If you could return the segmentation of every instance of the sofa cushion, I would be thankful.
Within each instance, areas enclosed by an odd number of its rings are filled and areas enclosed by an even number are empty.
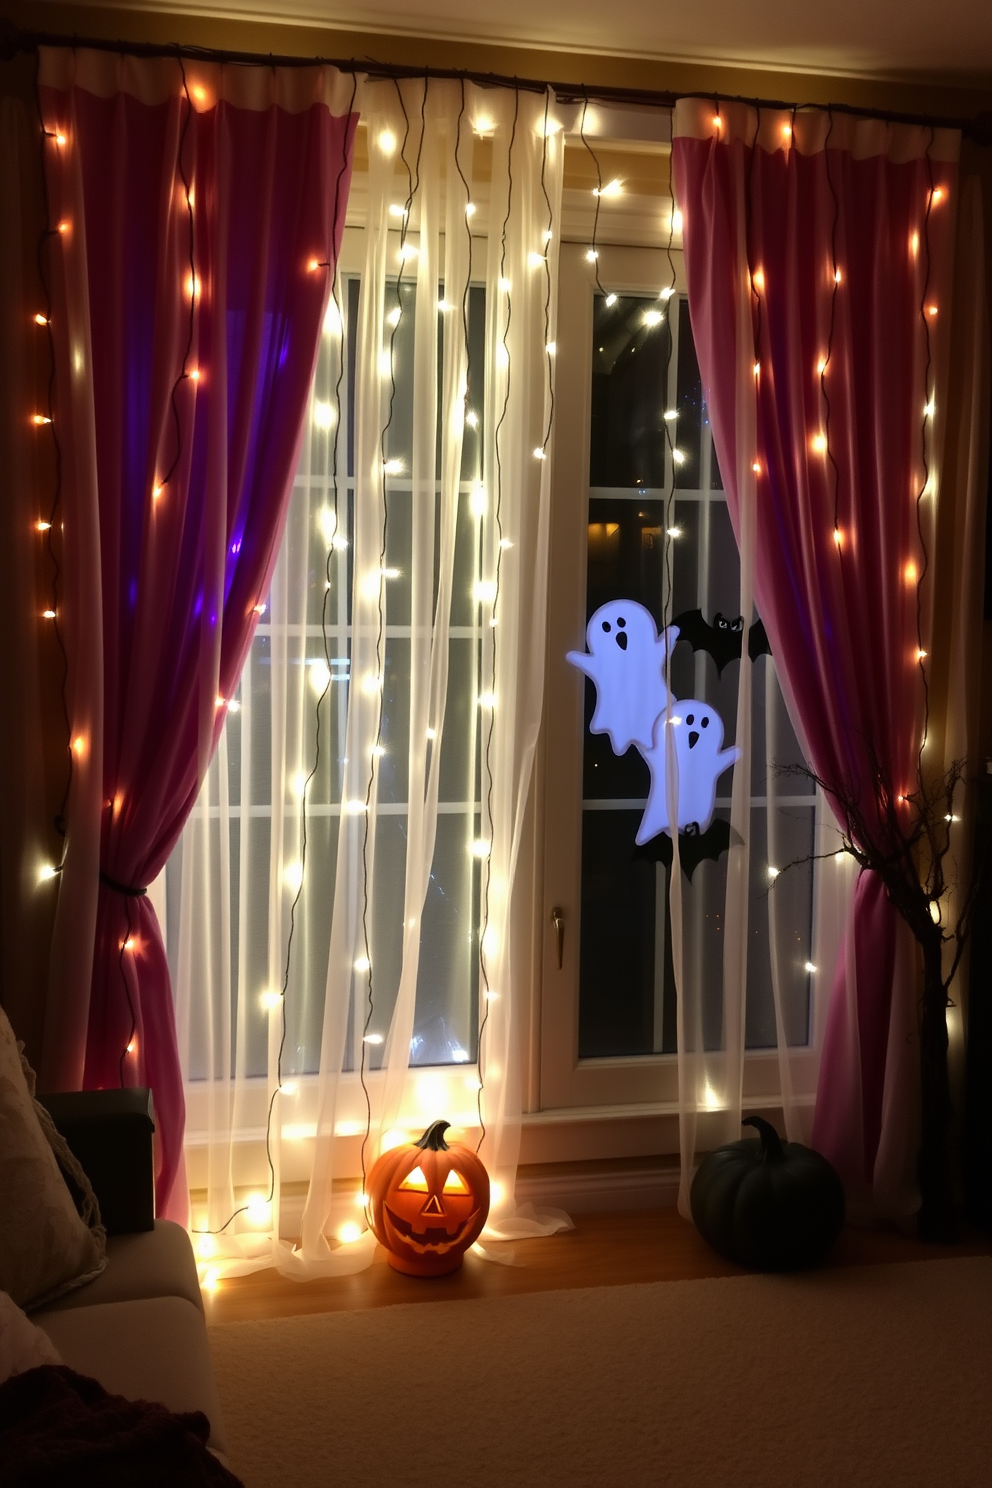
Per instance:
[[[37,1320],[69,1368],[95,1379],[111,1394],[158,1402],[177,1414],[200,1410],[206,1415],[212,1427],[208,1445],[223,1455],[227,1452],[219,1398],[213,1376],[204,1319],[200,1311],[184,1298],[162,1297],[136,1301],[106,1303],[42,1313]]]
[[[203,1312],[195,1258],[188,1234],[182,1227],[170,1221],[156,1220],[152,1231],[109,1236],[107,1242],[108,1263],[105,1271],[93,1281],[48,1305],[43,1311],[53,1311],[104,1303],[137,1300],[159,1296],[182,1297]],[[40,1314],[35,1314],[35,1321],[41,1321]]]
[[[33,1099],[34,1075],[23,1061],[9,1021],[0,1008],[0,1256],[0,1287],[18,1304],[28,1309],[98,1276],[106,1264],[105,1238],[92,1190],[47,1113]],[[78,1211],[60,1170],[56,1152],[83,1191],[89,1225]]]

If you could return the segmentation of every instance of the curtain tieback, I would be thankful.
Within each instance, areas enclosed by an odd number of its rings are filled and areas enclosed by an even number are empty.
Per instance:
[[[99,874],[100,882],[126,897],[144,897],[147,893],[147,887],[136,887],[123,884],[117,881],[101,870]]]

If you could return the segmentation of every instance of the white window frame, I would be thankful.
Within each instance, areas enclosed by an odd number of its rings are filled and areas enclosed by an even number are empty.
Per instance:
[[[530,1116],[525,1117],[524,1160],[544,1161],[673,1153],[678,1150],[678,1074],[675,1054],[579,1059],[578,1038],[584,678],[564,661],[567,650],[584,648],[591,411],[593,305],[598,267],[600,281],[615,293],[654,294],[672,278],[664,249],[613,245],[600,248],[597,264],[587,258],[588,241],[562,244],[553,478],[546,702],[539,756],[535,819],[543,836],[536,849],[540,868],[536,934],[537,941],[536,1036],[531,1042]],[[826,969],[832,965],[847,898],[849,870],[846,862],[816,862],[814,869],[811,997],[809,1046],[790,1052],[797,1103],[811,1116],[822,1045],[827,998]],[[748,1051],[745,1061],[744,1106],[751,1109],[775,1108],[779,1103],[779,1064],[776,1050]],[[814,807],[815,852],[828,854],[839,844],[826,801],[818,793]],[[565,929],[561,971],[558,967],[554,909],[564,911]],[[686,293],[681,250],[673,250],[676,295]],[[706,1114],[702,1112],[700,1140],[705,1145]],[[630,238],[644,242],[636,226]]]

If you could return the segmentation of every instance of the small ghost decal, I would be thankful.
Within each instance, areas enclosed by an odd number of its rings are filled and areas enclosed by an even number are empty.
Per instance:
[[[602,605],[589,620],[586,633],[588,652],[567,652],[567,661],[592,679],[596,687],[597,701],[590,727],[591,732],[608,734],[614,753],[621,756],[633,744],[643,751],[652,749],[655,721],[667,704],[669,694],[662,675],[667,653],[679,637],[677,628],[671,626],[659,637],[651,612],[635,601],[619,600]]]
[[[666,727],[671,730],[677,771],[678,831],[694,828],[702,835],[709,828],[715,807],[716,787],[719,776],[740,758],[741,750],[736,745],[723,749],[723,723],[718,714],[706,704],[694,699],[683,699],[673,704],[667,722],[664,713],[657,719],[654,742],[651,751],[641,751],[651,771],[651,783],[647,805],[636,836],[637,845],[642,845],[660,833],[670,830],[667,793],[667,764]]]

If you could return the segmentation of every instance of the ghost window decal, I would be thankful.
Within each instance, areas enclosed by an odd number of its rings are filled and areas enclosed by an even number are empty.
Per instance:
[[[601,606],[589,620],[586,633],[588,652],[568,652],[566,660],[591,679],[596,687],[596,704],[589,731],[607,734],[618,757],[634,744],[650,769],[649,797],[635,838],[638,849],[671,830],[668,794],[668,769],[675,766],[678,833],[692,839],[685,866],[689,873],[702,856],[715,856],[730,842],[726,822],[713,823],[718,778],[740,758],[739,746],[724,747],[724,724],[719,714],[703,700],[672,698],[664,679],[665,660],[679,638],[679,627],[671,624],[659,636],[651,613],[635,601],[619,599]],[[720,843],[706,842],[711,826]],[[669,855],[662,851],[649,854],[671,860]]]

